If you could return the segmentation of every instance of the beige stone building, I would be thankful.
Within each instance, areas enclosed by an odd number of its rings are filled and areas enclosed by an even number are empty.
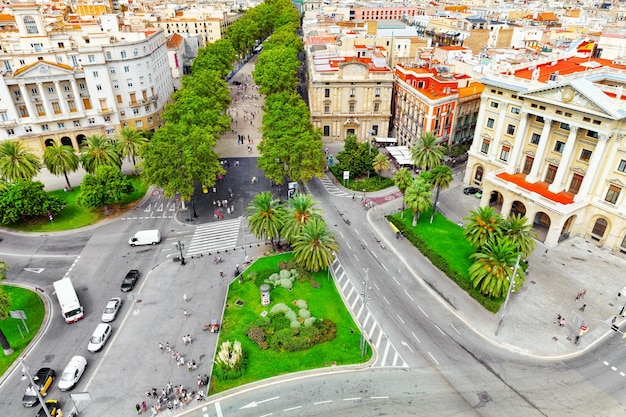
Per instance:
[[[570,56],[565,59],[544,62],[536,61],[512,68],[505,74],[490,75],[480,81],[485,85],[473,143],[470,150],[464,180],[468,184],[475,184],[483,187],[482,206],[490,205],[503,214],[518,213],[526,215],[539,235],[539,240],[552,247],[572,236],[583,236],[612,251],[626,253],[626,142],[623,137],[626,132],[626,68],[607,60]]]

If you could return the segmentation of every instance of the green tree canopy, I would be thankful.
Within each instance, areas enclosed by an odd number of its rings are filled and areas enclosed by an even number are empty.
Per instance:
[[[15,140],[8,140],[0,142],[0,173],[7,181],[12,182],[19,179],[26,179],[30,180],[38,174],[41,168],[41,163],[38,157],[28,151],[22,142]]]
[[[465,226],[464,234],[468,242],[479,251],[486,243],[488,241],[492,239],[495,241],[501,236],[503,219],[501,215],[496,213],[492,207],[478,207],[477,209],[470,212],[470,215],[464,219],[469,221]]]
[[[283,92],[295,92],[298,82],[297,72],[300,66],[300,62],[298,58],[298,50],[291,47],[277,45],[270,49],[263,51],[258,58],[258,62],[253,73],[255,82],[260,85],[259,93],[267,95]]]
[[[316,272],[320,270],[328,268],[334,258],[334,253],[339,250],[339,246],[336,241],[334,236],[328,231],[327,225],[321,217],[313,217],[303,225],[300,235],[293,245],[294,258],[305,270]]]
[[[248,215],[246,216],[252,234],[259,239],[269,239],[273,248],[275,245],[275,240],[279,238],[283,223],[284,214],[279,202],[270,192],[264,192],[256,195],[252,202],[247,208]]]
[[[133,191],[133,187],[129,179],[116,168],[104,165],[96,169],[95,175],[87,174],[83,179],[80,193],[77,198],[77,203],[83,207],[94,208],[105,207],[110,204],[119,203],[130,193]]]
[[[0,320],[4,320],[9,317],[9,313],[11,300],[8,294],[4,291],[4,287],[0,285]],[[5,355],[11,355],[13,351],[8,340],[2,330],[0,328],[0,346],[2,346]],[[4,261],[0,261],[0,282],[6,278],[6,274],[8,267]]]
[[[533,251],[535,247],[535,239],[537,239],[537,233],[532,228],[532,224],[529,222],[527,217],[520,214],[513,214],[506,218],[502,223],[502,237],[507,238],[513,245],[516,252],[520,252],[524,258],[530,255]]]
[[[419,218],[420,213],[428,209],[432,196],[432,186],[419,177],[418,176],[405,191],[404,198],[406,205],[413,213],[413,220],[412,225],[415,227]]]
[[[298,239],[305,224],[313,218],[321,216],[321,210],[315,208],[316,203],[311,195],[303,194],[299,194],[288,200],[288,205],[284,210],[284,215],[283,224],[281,232],[282,236],[291,244]]]
[[[492,239],[484,244],[482,252],[478,252],[472,255],[475,261],[469,268],[469,275],[475,289],[477,286],[483,294],[492,297],[502,297],[508,292],[510,281],[512,276],[519,252],[515,251],[515,245],[507,239],[502,239],[499,241]],[[524,273],[522,268],[518,268],[515,277],[515,288],[520,289],[524,280]]]
[[[430,223],[433,223],[434,215],[437,209],[438,202],[439,196],[440,191],[449,187],[453,180],[453,175],[452,171],[450,167],[446,165],[438,165],[430,171],[431,175],[431,184],[435,187],[436,191],[435,197],[435,201],[433,205],[433,209],[431,214]]]
[[[198,56],[193,60],[191,68],[192,74],[196,75],[206,71],[217,71],[219,78],[224,79],[230,72],[233,68],[232,64],[236,59],[237,54],[232,44],[229,39],[220,39],[202,48],[198,52]]]
[[[50,213],[55,214],[64,209],[64,204],[58,197],[51,195],[44,191],[44,186],[42,182],[21,179],[17,179],[14,183],[10,184],[6,190],[0,193],[0,222],[4,224],[17,223],[15,222],[46,216]]]
[[[54,175],[64,175],[68,189],[72,190],[67,173],[78,171],[80,160],[72,147],[56,142],[51,146],[48,146],[45,150],[43,156],[43,160],[48,170]]]
[[[137,158],[141,150],[149,140],[143,136],[143,132],[128,126],[121,128],[121,132],[117,139],[118,151],[122,158],[128,158],[135,167]]]
[[[369,143],[359,143],[356,136],[353,134],[348,134],[344,142],[344,149],[337,154],[337,169],[341,171],[349,171],[352,178],[359,176],[368,171],[372,168],[374,159],[379,152],[376,148],[369,147]]]
[[[83,167],[87,173],[94,174],[97,168],[101,166],[111,166],[120,169],[122,163],[120,155],[116,146],[110,139],[106,138],[102,135],[94,134],[87,137],[85,144],[81,149],[81,160]]]
[[[421,169],[425,170],[429,170],[440,164],[443,159],[445,147],[437,144],[437,138],[433,132],[425,132],[420,135],[419,139],[410,149],[411,157],[415,165]]]
[[[377,153],[373,160],[372,165],[373,169],[378,173],[379,177],[379,182],[380,180],[380,176],[382,172],[382,171],[386,170],[390,168],[391,164],[387,156],[381,153]]]

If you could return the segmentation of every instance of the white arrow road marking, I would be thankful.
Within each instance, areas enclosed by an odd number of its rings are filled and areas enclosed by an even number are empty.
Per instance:
[[[164,206],[163,203],[161,203],[156,210],[158,212],[163,211]]]
[[[23,270],[39,274],[45,270],[45,268],[23,268]]]
[[[151,204],[147,205],[149,206],[143,211],[146,212],[150,212],[151,210]]]
[[[414,353],[413,349],[409,346],[407,342],[403,341],[401,341],[401,344],[408,348],[411,352],[412,353]]]
[[[279,398],[279,396],[278,396],[267,399],[258,401],[254,401],[241,407],[240,409],[243,409],[256,407],[260,404],[274,400]]]

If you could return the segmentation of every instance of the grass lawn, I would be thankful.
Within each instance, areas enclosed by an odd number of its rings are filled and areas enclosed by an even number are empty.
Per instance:
[[[22,353],[22,352],[38,332],[43,320],[45,312],[43,302],[37,294],[29,290],[18,287],[3,285],[3,289],[9,296],[11,301],[9,310],[23,310],[27,316],[26,323],[30,333],[26,333],[21,320],[10,318],[0,321],[0,328],[7,338],[11,346],[15,350],[13,354],[8,356],[0,355],[0,375],[4,374],[11,365]],[[18,324],[24,334],[24,339],[18,329]],[[36,364],[32,364],[35,371],[40,368]]]
[[[432,223],[429,223],[432,207],[425,212],[421,214],[416,227],[412,226],[413,213],[409,210],[405,210],[403,220],[400,213],[394,214],[392,217],[403,224],[406,230],[405,234],[407,238],[412,239],[410,235],[414,234],[416,238],[426,249],[420,247],[420,243],[412,242],[416,247],[432,261],[434,265],[445,273],[473,298],[485,307],[488,311],[497,312],[505,298],[493,298],[484,296],[478,289],[473,288],[468,271],[473,262],[470,257],[476,250],[468,243],[464,236],[464,229],[437,212]],[[434,259],[434,256],[441,260]]]
[[[230,286],[219,339],[218,350],[222,342],[239,340],[244,351],[248,356],[248,367],[246,373],[240,378],[234,380],[220,381],[214,378],[211,379],[210,393],[217,393],[241,385],[278,375],[318,368],[366,362],[371,356],[371,348],[366,356],[362,358],[359,346],[361,336],[358,328],[344,305],[331,277],[327,281],[327,271],[315,274],[315,280],[320,284],[319,288],[313,288],[309,282],[295,281],[292,291],[278,287],[271,290],[271,304],[266,307],[261,306],[260,290],[252,280],[248,279],[242,284],[235,280]],[[261,317],[261,312],[270,310],[276,303],[283,303],[291,307],[293,301],[300,299],[307,301],[309,310],[314,317],[332,320],[337,325],[337,334],[335,340],[317,345],[310,349],[297,352],[277,352],[270,349],[262,350],[242,332],[244,325]],[[291,259],[291,254],[282,254],[258,259],[244,274],[246,278],[250,272],[256,271],[261,277],[267,277],[270,273],[278,272],[277,263]],[[245,303],[241,307],[235,304],[239,299]]]
[[[147,191],[148,187],[142,184],[139,176],[129,176],[134,189],[121,204],[110,206],[107,215],[104,215],[104,210],[88,209],[80,206],[75,202],[80,192],[80,186],[75,186],[71,192],[65,192],[63,189],[50,192],[50,194],[55,195],[65,202],[65,207],[61,212],[56,214],[52,222],[47,218],[42,218],[23,223],[10,224],[2,226],[17,230],[31,232],[50,232],[75,229],[93,224],[113,215],[124,209],[127,205],[136,201],[143,197]]]

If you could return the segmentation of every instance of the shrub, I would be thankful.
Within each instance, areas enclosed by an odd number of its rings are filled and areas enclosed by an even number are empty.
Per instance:
[[[311,314],[309,310],[305,309],[300,309],[299,311],[299,315],[302,319],[306,319],[311,317]]]
[[[296,329],[300,328],[301,325],[299,321],[297,320],[295,320],[290,322],[290,327]]]
[[[293,283],[291,279],[290,278],[280,279],[280,286],[288,290],[291,290],[293,287]]]
[[[301,299],[299,300],[294,301],[294,304],[300,309],[308,309],[308,305],[306,301]]]
[[[315,324],[320,333],[320,338],[319,343],[321,343],[332,340],[336,337],[336,326],[334,322],[327,320],[318,320]]]
[[[283,303],[278,303],[273,306],[270,311],[270,316],[272,316],[280,313],[284,313],[291,310],[288,306]]]
[[[310,327],[315,323],[316,319],[315,317],[309,317],[304,320],[304,326],[306,327]]]
[[[290,309],[284,313],[285,316],[290,322],[293,321],[297,320],[297,316],[295,312],[292,310]]]
[[[271,349],[281,352],[284,351],[289,351],[290,344],[293,337],[293,332],[290,328],[286,328],[277,331],[270,340],[269,345]]]
[[[279,275],[281,280],[288,279],[291,277],[291,274],[289,270],[287,270],[283,269],[279,271]]]
[[[252,327],[247,333],[248,338],[259,345],[261,343],[265,341],[265,331],[260,327]]]
[[[233,343],[228,340],[222,343],[214,361],[215,365],[213,369],[215,375],[219,380],[236,379],[242,376],[245,372],[247,365],[247,359],[241,347],[241,343],[237,340]]]

